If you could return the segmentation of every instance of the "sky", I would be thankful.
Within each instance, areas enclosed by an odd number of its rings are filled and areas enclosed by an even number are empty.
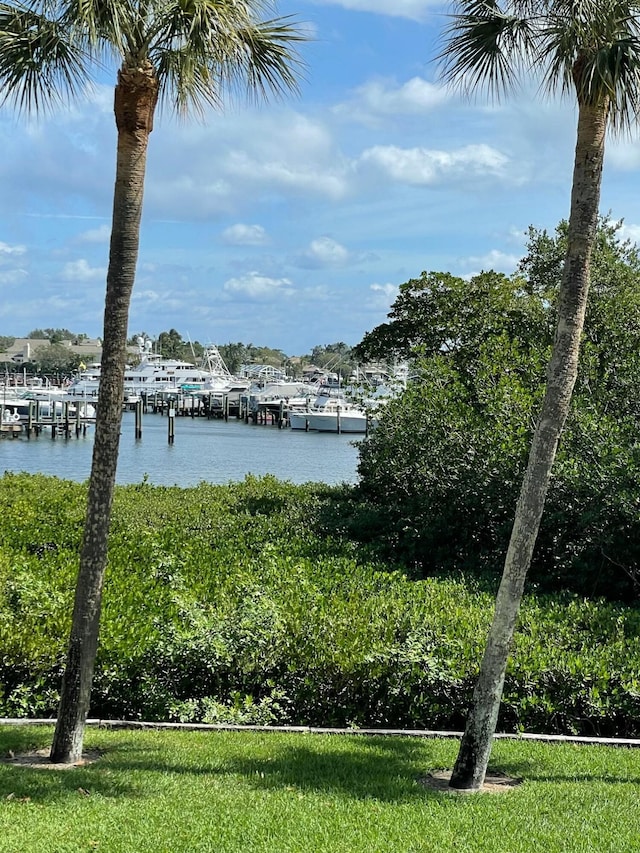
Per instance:
[[[159,115],[150,138],[138,267],[130,312],[129,335],[144,333],[153,338],[174,327],[187,340],[219,344],[237,342],[281,349],[288,357],[309,353],[314,346],[342,342],[353,345],[384,320],[401,284],[425,271],[444,271],[467,277],[488,268],[511,274],[524,254],[527,227],[551,230],[568,214],[577,115],[571,100],[541,100],[534,85],[494,104],[481,97],[469,100],[443,86],[436,61],[449,7],[427,0],[285,0],[276,7],[279,15],[293,15],[311,36],[299,49],[306,66],[298,95],[257,105],[234,99],[200,119],[177,120],[168,113]],[[0,335],[24,336],[36,328],[60,328],[101,338],[116,147],[112,78],[105,76],[78,101],[43,117],[20,116],[7,104],[0,111]],[[608,140],[600,211],[624,222],[623,236],[640,240],[640,145],[635,137]]]

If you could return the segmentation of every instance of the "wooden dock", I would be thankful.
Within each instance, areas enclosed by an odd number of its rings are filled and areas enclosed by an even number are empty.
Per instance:
[[[22,431],[22,424],[15,422],[4,422],[0,424],[0,437],[6,437],[17,438]]]
[[[62,437],[69,438],[73,435],[85,435],[88,425],[95,422],[95,417],[90,417],[86,415],[81,403],[73,405],[69,402],[65,401],[60,411],[56,412],[54,406],[52,415],[42,415],[42,407],[37,399],[29,403],[28,414],[17,416],[15,412],[7,416],[8,408],[0,407],[0,435],[15,437],[25,434],[27,438],[37,437],[46,430],[50,431],[51,438]]]

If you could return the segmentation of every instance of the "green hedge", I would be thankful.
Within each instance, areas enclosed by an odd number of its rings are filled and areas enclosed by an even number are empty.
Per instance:
[[[351,491],[319,485],[298,486],[268,478],[221,486],[203,484],[191,489],[153,487],[145,483],[116,490],[92,716],[191,721],[445,728],[461,728],[491,615],[492,595],[460,577],[413,580],[400,567],[375,561],[340,529],[340,510]],[[38,476],[5,474],[0,487],[0,716],[54,715],[68,630],[84,513],[85,486]],[[501,723],[502,729],[631,736],[640,735],[640,610],[568,596],[527,597],[507,679]]]

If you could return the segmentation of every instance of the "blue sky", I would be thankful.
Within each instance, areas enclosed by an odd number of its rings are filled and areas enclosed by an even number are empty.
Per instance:
[[[524,252],[524,235],[529,225],[552,230],[568,212],[576,117],[571,101],[541,102],[533,87],[496,105],[479,99],[469,103],[441,86],[434,60],[447,8],[425,0],[285,0],[277,12],[295,15],[314,35],[301,51],[307,66],[299,97],[255,107],[236,102],[202,120],[180,122],[161,114],[151,135],[138,270],[130,314],[130,333],[147,332],[152,338],[170,327],[200,343],[237,341],[282,349],[288,355],[306,354],[315,344],[357,343],[365,332],[384,321],[399,284],[425,270],[441,270],[464,276],[489,268],[511,273]],[[97,337],[101,336],[116,140],[112,109],[113,81],[108,80],[71,107],[37,120],[15,115],[8,106],[0,110],[0,289],[0,334],[22,336],[37,327],[63,327]],[[640,238],[640,147],[634,139],[608,141],[601,209],[624,221],[626,237]]]

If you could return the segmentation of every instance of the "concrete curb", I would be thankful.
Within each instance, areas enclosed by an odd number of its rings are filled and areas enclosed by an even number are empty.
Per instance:
[[[430,739],[460,739],[462,732],[422,730],[368,728],[338,728],[303,726],[271,726],[164,722],[88,719],[86,726],[113,729],[135,729],[201,731],[224,731],[269,732],[308,734],[376,736],[425,738]],[[598,745],[614,747],[640,748],[640,739],[628,738],[611,738],[579,736],[527,733],[496,733],[493,739],[502,740],[536,741],[547,743],[571,743],[585,745]],[[48,726],[55,725],[56,719],[0,718],[0,726]]]

